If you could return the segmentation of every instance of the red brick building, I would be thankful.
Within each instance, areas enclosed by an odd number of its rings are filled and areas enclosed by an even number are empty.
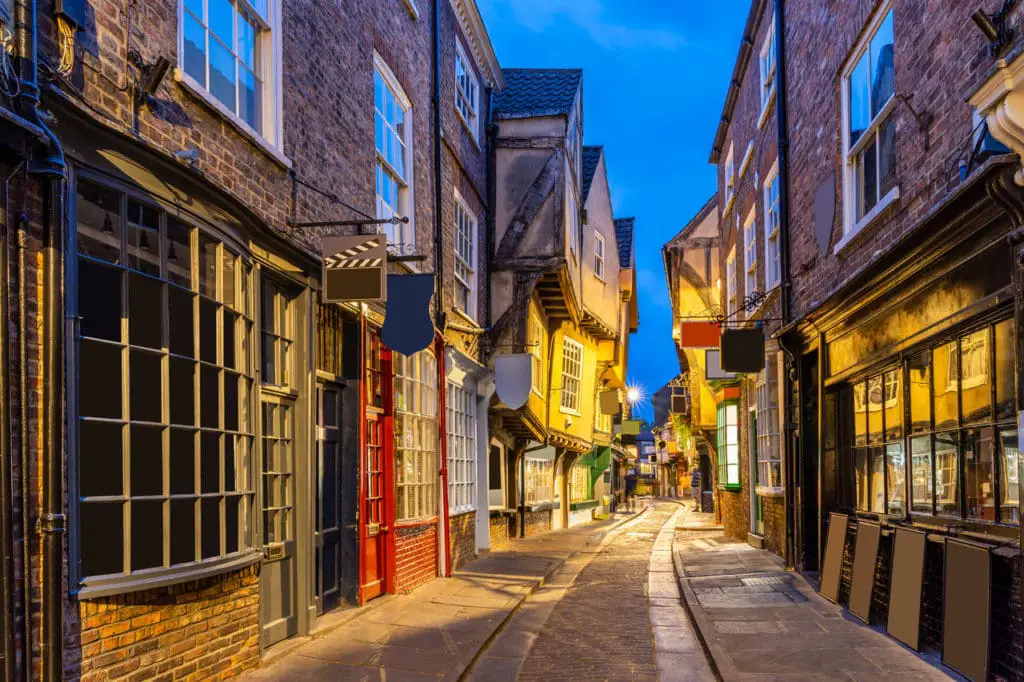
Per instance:
[[[489,93],[502,76],[474,2],[310,3],[184,0],[178,3],[4,3],[0,21],[14,33],[13,81],[3,76],[2,310],[4,322],[1,460],[7,468],[2,498],[4,679],[230,677],[257,664],[265,647],[315,629],[321,615],[341,603],[360,603],[382,592],[408,590],[472,556],[489,533],[475,513],[487,491],[474,483],[486,456],[486,420],[475,416],[490,397],[478,350],[486,297],[487,129]],[[384,306],[327,304],[322,293],[320,236],[380,232],[392,246],[394,274],[437,273],[434,343],[407,358],[380,342]]]

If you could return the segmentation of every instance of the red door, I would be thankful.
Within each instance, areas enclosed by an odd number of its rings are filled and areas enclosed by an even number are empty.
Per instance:
[[[368,328],[366,338],[364,397],[364,421],[363,456],[361,466],[361,553],[359,599],[360,604],[387,591],[391,579],[389,568],[391,518],[393,514],[392,475],[393,466],[390,454],[393,424],[390,406],[392,382],[389,359],[376,331]]]

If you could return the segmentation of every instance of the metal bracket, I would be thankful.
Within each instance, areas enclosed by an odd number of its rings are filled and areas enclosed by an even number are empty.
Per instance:
[[[39,517],[37,521],[37,527],[39,532],[43,534],[64,534],[67,528],[66,524],[67,518],[65,514],[46,514]]]

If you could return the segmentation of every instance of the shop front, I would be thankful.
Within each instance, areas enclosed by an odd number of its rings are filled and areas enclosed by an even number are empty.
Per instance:
[[[828,556],[842,550],[827,543],[845,544],[836,600],[848,604],[857,579],[873,582],[875,597],[859,617],[888,625],[900,609],[909,609],[920,622],[920,641],[911,645],[951,652],[950,637],[981,637],[972,643],[992,674],[1011,676],[1021,648],[1020,500],[1022,484],[1017,425],[1020,396],[1021,246],[1014,228],[1021,214],[1020,190],[1012,183],[1013,168],[1003,157],[988,161],[886,254],[855,275],[838,293],[782,335],[786,348],[799,348],[800,442],[796,463],[786,471],[796,504],[793,549],[798,568],[817,573],[822,556],[823,585],[830,579]],[[890,587],[889,572],[895,558],[897,529],[918,530],[926,535],[922,574],[915,577],[921,601],[908,607]],[[861,535],[881,527],[877,562],[859,579],[852,565],[863,546]],[[949,557],[966,541],[984,557],[964,580]],[[986,608],[960,610],[950,591],[965,591]],[[847,523],[847,531],[829,535],[829,521]]]

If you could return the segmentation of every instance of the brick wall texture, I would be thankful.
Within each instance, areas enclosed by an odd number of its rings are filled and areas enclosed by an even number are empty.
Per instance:
[[[407,592],[437,576],[438,545],[437,522],[427,524],[399,527],[396,531],[395,554],[395,590],[400,593]]]
[[[257,567],[250,567],[239,572],[195,582],[81,602],[78,610],[80,630],[68,647],[71,652],[80,651],[82,661],[66,663],[65,675],[73,679],[80,675],[83,682],[94,680],[168,680],[192,677],[215,680],[232,678],[259,662],[259,583]]]
[[[560,513],[559,509],[554,511],[547,510],[542,511],[527,511],[525,518],[525,536],[528,537],[551,530],[551,517],[552,513]]]
[[[489,528],[490,548],[493,550],[509,546],[510,541],[509,530],[509,517],[502,514],[492,514],[489,518]]]
[[[452,558],[452,570],[456,569],[476,557],[476,522],[477,512],[472,511],[462,514],[453,516],[449,518],[450,530],[450,543]]]

